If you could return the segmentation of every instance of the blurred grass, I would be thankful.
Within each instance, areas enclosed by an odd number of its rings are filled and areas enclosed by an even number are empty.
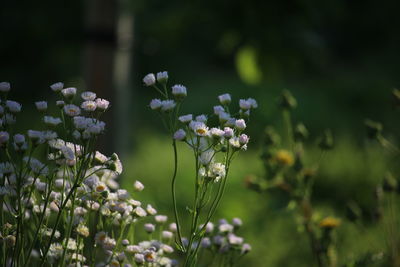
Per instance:
[[[345,136],[340,136],[336,141],[336,147],[325,156],[321,164],[315,190],[314,205],[321,215],[334,215],[343,218],[343,224],[338,230],[338,247],[340,263],[345,263],[362,255],[369,251],[376,251],[384,246],[383,229],[368,223],[365,229],[355,225],[344,218],[346,203],[351,200],[359,202],[364,209],[372,208],[373,204],[373,189],[380,182],[385,171],[388,167],[387,155],[383,153],[379,147],[373,144],[365,146]],[[251,266],[309,266],[313,261],[309,249],[308,241],[304,235],[297,230],[292,212],[287,209],[277,209],[271,208],[271,201],[268,195],[261,195],[245,188],[243,180],[249,174],[263,176],[263,167],[259,155],[259,149],[250,145],[251,149],[245,152],[241,152],[232,165],[226,193],[216,215],[213,219],[225,218],[242,217],[244,225],[240,232],[253,247],[251,253],[244,258],[242,263]],[[166,137],[150,131],[137,133],[138,139],[138,144],[134,153],[124,162],[125,169],[122,181],[122,186],[132,191],[132,184],[137,179],[143,182],[146,187],[144,191],[140,193],[140,199],[153,204],[163,214],[167,214],[171,221],[173,217],[170,193],[170,183],[172,171],[172,148],[171,143]],[[189,150],[183,143],[179,145],[179,168],[177,180],[177,196],[181,217],[187,217],[185,210],[185,205],[190,205],[193,197],[193,164],[192,155]],[[311,163],[318,157],[320,152],[315,149],[310,149],[308,159]]]

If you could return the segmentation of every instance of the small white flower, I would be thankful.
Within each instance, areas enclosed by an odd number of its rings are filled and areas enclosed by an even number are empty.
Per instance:
[[[193,130],[196,135],[201,136],[207,136],[208,134],[208,127],[202,122],[192,121],[189,126]]]
[[[89,228],[86,226],[82,224],[79,224],[77,228],[76,227],[76,232],[80,235],[84,237],[88,237],[89,235]]]
[[[24,144],[25,142],[25,136],[21,134],[15,134],[13,138],[14,138],[14,142],[18,145]]]
[[[144,185],[139,181],[135,181],[134,185],[133,186],[135,190],[135,191],[139,192],[143,190],[144,189]]]
[[[185,86],[181,85],[177,84],[179,85],[174,85],[172,88],[172,93],[175,97],[180,98],[186,97],[187,95],[187,90]]]
[[[174,139],[179,141],[183,141],[186,137],[186,132],[182,129],[180,129],[176,131],[173,136]]]
[[[239,137],[239,143],[242,145],[246,145],[249,141],[250,138],[245,134],[241,134]]]
[[[193,119],[193,115],[191,114],[186,114],[188,115],[183,115],[178,118],[179,121],[186,124],[187,123],[191,122]]]
[[[86,91],[82,93],[81,96],[83,100],[88,101],[94,101],[96,98],[96,94],[94,92]]]
[[[226,169],[224,164],[220,163],[211,163],[209,169],[209,176],[215,178],[215,182],[217,182],[222,178],[224,178],[226,174]]]
[[[165,223],[168,219],[169,218],[165,215],[156,215],[155,217],[155,221],[160,224]]]
[[[149,203],[146,208],[146,210],[150,215],[154,215],[157,214],[157,210],[153,208]]]
[[[173,237],[173,233],[170,231],[162,231],[162,238],[168,240],[172,239]]]
[[[219,96],[218,97],[218,98],[221,104],[226,105],[230,103],[231,102],[231,98],[230,94],[224,94]]]
[[[256,100],[252,98],[248,98],[247,101],[249,104],[250,102],[251,108],[253,108],[254,109],[258,107],[257,101]]]
[[[67,115],[72,117],[80,115],[81,112],[79,107],[73,104],[69,104],[64,106],[64,111]]]
[[[11,87],[9,82],[0,82],[0,92],[7,93],[5,92],[9,92]]]
[[[241,219],[236,217],[237,218],[233,218],[232,220],[232,224],[235,226],[233,227],[238,227],[242,226],[243,223]]]
[[[214,113],[215,115],[219,115],[221,112],[225,112],[224,108],[220,105],[215,106],[213,107]]]
[[[49,116],[44,116],[44,118],[43,119],[45,124],[49,126],[56,126],[61,123],[62,123],[62,120],[60,118],[56,118]]]
[[[227,223],[219,225],[218,229],[220,233],[221,231],[221,233],[228,232],[232,232],[234,228],[233,226]]]
[[[147,215],[146,211],[142,208],[140,207],[136,207],[133,211],[137,216],[141,217],[145,217]]]
[[[44,137],[43,132],[39,131],[32,130],[28,130],[28,136],[32,141],[36,142],[41,140],[45,138]]]
[[[239,105],[242,110],[247,110],[251,108],[251,103],[248,101],[244,99],[240,99],[239,101]]]
[[[77,89],[73,87],[69,87],[69,88],[62,89],[61,92],[63,96],[69,99],[73,98],[76,95]]]
[[[123,189],[118,189],[117,191],[117,195],[119,200],[125,200],[129,198],[129,194],[127,190]]]
[[[46,111],[47,109],[47,102],[45,101],[37,101],[39,102],[35,102],[35,104],[36,108],[40,111]]]
[[[245,254],[249,252],[249,250],[250,252],[252,248],[251,247],[249,244],[246,243],[242,245],[241,254]]]
[[[0,145],[3,144],[7,143],[9,139],[9,133],[4,131],[0,131]]]
[[[220,112],[219,112],[218,116],[220,123],[224,124],[225,123],[230,119],[231,119],[231,117],[229,113],[222,111]]]
[[[6,106],[11,113],[17,113],[21,111],[22,105],[19,103],[15,101],[7,100],[6,102]]]
[[[144,228],[147,233],[151,233],[155,231],[155,225],[150,223],[146,223],[145,225],[144,223]]]
[[[175,108],[176,104],[174,100],[164,100],[160,103],[162,104],[161,109],[162,111],[167,112],[173,110]]]
[[[57,100],[59,101],[56,101],[56,106],[61,108],[64,107],[65,103],[65,102],[61,100]]]
[[[228,138],[230,138],[234,135],[234,131],[233,129],[229,127],[225,127],[224,130],[224,136]]]
[[[213,127],[215,128],[211,128],[210,130],[210,134],[212,137],[219,138],[223,137],[225,134],[226,133],[222,130],[218,128]]]
[[[162,106],[162,101],[159,99],[152,99],[150,103],[150,108],[153,110],[157,110],[161,108]]]
[[[136,255],[135,253],[134,259],[137,264],[143,264],[145,261],[145,256],[142,254],[137,253]]]
[[[107,100],[99,98],[98,97],[95,101],[96,103],[97,109],[103,111],[107,110],[109,108],[110,102]]]
[[[199,162],[204,166],[206,166],[210,164],[214,155],[214,151],[210,149],[209,150],[202,152],[199,157]]]
[[[175,223],[171,223],[169,226],[169,230],[172,232],[176,232],[177,230],[177,224]]]
[[[201,122],[206,123],[207,121],[207,116],[203,114],[196,116],[195,120],[199,122]]]
[[[143,81],[146,86],[150,86],[155,85],[156,81],[155,75],[152,73],[150,73],[146,75],[143,79]]]
[[[246,124],[244,120],[243,119],[239,119],[235,121],[235,127],[239,130],[244,130],[246,128]]]
[[[240,141],[239,143],[239,138],[237,137],[233,137],[229,139],[229,143],[232,147],[236,148],[240,148],[241,146]]]
[[[241,245],[243,242],[244,241],[242,237],[239,237],[232,233],[231,233],[229,234],[228,235],[228,240],[229,244],[236,245]]]
[[[157,81],[162,84],[163,84],[167,83],[168,79],[168,75],[167,71],[162,71],[164,72],[158,72],[157,75]]]
[[[64,85],[62,82],[58,82],[56,83],[55,83],[51,85],[50,86],[51,89],[56,92],[59,91],[61,91],[63,89]]]
[[[86,111],[91,112],[96,110],[97,106],[95,101],[88,100],[83,102],[82,101],[81,108]]]

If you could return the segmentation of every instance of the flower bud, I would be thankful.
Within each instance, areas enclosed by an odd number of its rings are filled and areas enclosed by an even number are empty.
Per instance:
[[[307,129],[304,124],[300,123],[298,123],[295,128],[294,131],[294,138],[296,142],[302,142],[306,140],[309,134]]]
[[[143,79],[143,82],[145,86],[150,86],[155,85],[156,81],[155,75],[152,73],[147,74]]]
[[[0,92],[5,93],[9,92],[11,87],[9,82],[0,82]]]
[[[157,75],[157,81],[162,84],[166,84],[168,80],[168,72],[166,71],[162,71],[164,72],[158,72]]]
[[[326,130],[320,140],[318,144],[321,149],[324,150],[329,150],[333,148],[334,143],[332,134],[330,130]]]

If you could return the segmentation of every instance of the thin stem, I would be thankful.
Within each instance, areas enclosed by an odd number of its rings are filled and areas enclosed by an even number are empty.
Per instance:
[[[184,251],[185,249],[182,242],[180,222],[179,221],[179,217],[177,208],[176,197],[176,187],[175,189],[177,172],[178,163],[178,159],[176,141],[177,140],[173,139],[173,143],[174,155],[174,170],[171,185],[172,197],[173,205],[175,220],[177,225],[178,243],[182,250]]]

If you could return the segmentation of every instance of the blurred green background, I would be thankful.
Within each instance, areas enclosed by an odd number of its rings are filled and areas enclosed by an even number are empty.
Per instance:
[[[369,209],[372,204],[374,186],[381,181],[386,169],[399,170],[396,162],[375,144],[365,140],[363,121],[366,117],[382,121],[388,134],[399,134],[398,115],[390,104],[390,90],[399,85],[399,5],[397,1],[321,1],[311,0],[281,1],[248,1],[206,0],[200,1],[118,0],[44,1],[2,1],[0,11],[1,54],[0,80],[12,82],[12,98],[23,103],[24,109],[31,110],[34,106],[32,102],[52,97],[48,85],[58,81],[85,90],[90,90],[112,101],[112,110],[108,118],[108,132],[101,142],[101,148],[108,153],[115,151],[121,155],[126,169],[120,181],[129,189],[137,178],[147,186],[142,196],[172,218],[169,187],[172,170],[172,148],[157,116],[150,111],[148,104],[157,93],[142,85],[142,78],[146,73],[168,70],[172,84],[181,82],[189,89],[182,113],[211,113],[217,95],[228,92],[237,100],[243,97],[254,97],[260,106],[253,114],[248,129],[251,140],[248,151],[240,155],[233,166],[227,192],[218,212],[218,217],[242,217],[244,224],[241,233],[254,249],[242,262],[249,266],[309,266],[312,262],[306,238],[298,232],[291,211],[272,207],[269,196],[258,194],[245,188],[243,180],[249,174],[263,176],[263,165],[259,158],[264,126],[271,125],[281,128],[281,116],[276,106],[280,90],[288,88],[300,102],[293,119],[304,122],[310,131],[312,140],[327,127],[333,130],[336,148],[327,154],[322,163],[316,184],[314,202],[323,213],[344,217],[345,203],[352,200],[359,202],[363,209],[366,221],[372,221]],[[339,259],[343,263],[368,251],[376,251],[384,245],[382,230],[370,223],[366,233],[345,220],[338,231]],[[181,211],[190,199],[193,171],[188,151],[183,145],[178,180],[178,195]],[[313,141],[306,144],[310,149],[310,159],[319,157]],[[25,112],[26,129],[37,125],[29,114]]]

